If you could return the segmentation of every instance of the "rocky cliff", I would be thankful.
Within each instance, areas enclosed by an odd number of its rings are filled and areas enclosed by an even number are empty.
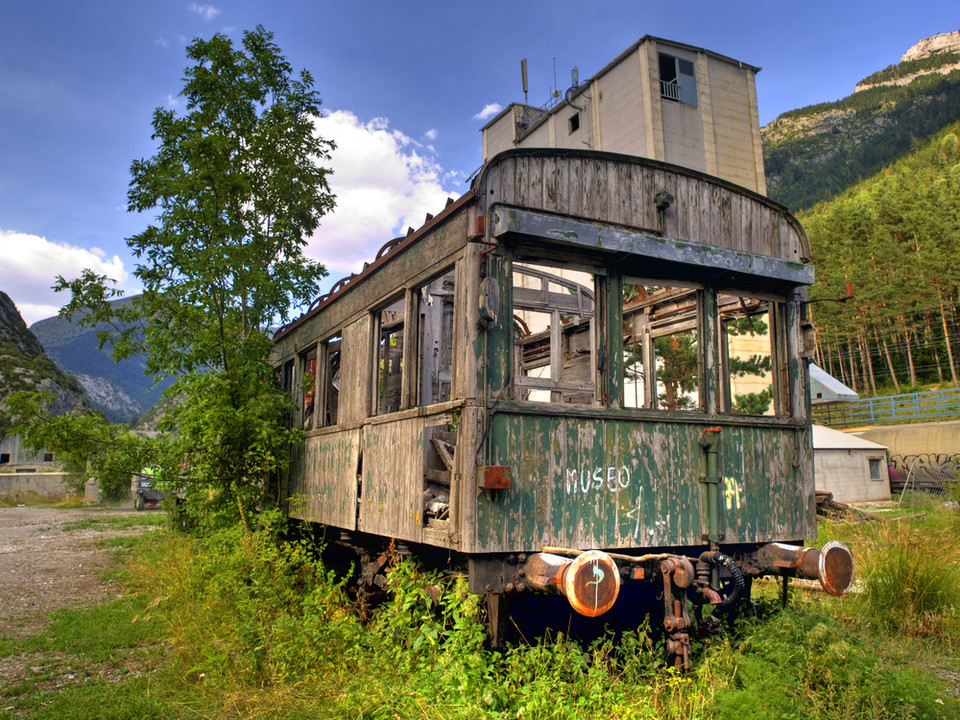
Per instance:
[[[18,391],[47,390],[53,394],[54,400],[50,410],[56,414],[69,411],[87,403],[81,386],[77,380],[64,374],[46,354],[38,340],[27,327],[11,299],[4,293],[0,291],[0,435],[4,434],[6,419],[2,411],[3,401],[11,394]]]
[[[960,53],[960,30],[947,33],[940,33],[920,41],[910,48],[901,58],[901,62],[921,59],[943,53]]]

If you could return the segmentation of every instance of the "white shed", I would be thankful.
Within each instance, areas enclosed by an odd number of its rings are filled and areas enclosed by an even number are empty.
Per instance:
[[[813,438],[815,465],[815,485],[817,491],[827,491],[832,493],[836,501],[846,503],[890,500],[890,492],[886,447],[851,434],[843,433],[821,425],[813,425]]]

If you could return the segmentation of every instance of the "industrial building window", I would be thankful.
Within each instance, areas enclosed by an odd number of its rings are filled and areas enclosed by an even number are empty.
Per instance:
[[[571,116],[568,121],[569,129],[569,135],[580,129],[580,117],[578,112]]]
[[[696,107],[698,103],[694,65],[691,61],[664,53],[659,53],[659,68],[661,91],[662,98],[687,104]]]
[[[869,465],[870,479],[874,481],[878,481],[882,480],[882,460],[879,458],[868,458]]]
[[[9,464],[10,460],[10,454],[8,453],[0,453],[0,464]]]
[[[375,392],[375,406],[377,414],[386,414],[398,411],[402,403],[403,356],[404,344],[405,299],[401,298],[390,305],[375,313],[377,345],[376,355],[377,359],[377,372]]]
[[[43,462],[48,462],[52,463],[54,460],[54,454],[51,452],[45,452],[43,455]]]
[[[623,406],[629,408],[698,411],[702,409],[701,394],[700,310],[702,291],[694,286],[681,287],[660,285],[634,278],[624,278],[622,305],[624,328],[624,373]]]
[[[513,262],[514,380],[518,399],[569,404],[594,404],[596,383],[595,280],[591,270],[576,268],[560,268],[528,263]]]

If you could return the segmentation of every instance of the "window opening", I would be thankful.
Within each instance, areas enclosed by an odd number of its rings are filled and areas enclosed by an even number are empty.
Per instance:
[[[6,464],[10,463],[10,454],[8,453],[0,453],[0,464]]]
[[[50,463],[54,462],[54,454],[51,452],[44,452],[43,455],[43,462]]]
[[[569,130],[569,134],[576,132],[580,127],[580,117],[579,112],[571,116],[568,121]]]
[[[659,69],[661,93],[662,98],[691,105],[697,107],[697,95],[694,62],[664,53],[659,53]]]
[[[723,411],[740,415],[789,415],[789,404],[783,401],[779,391],[780,385],[774,372],[776,358],[784,355],[781,349],[778,353],[776,330],[776,311],[778,304],[769,300],[730,292],[721,292],[718,296],[721,336],[721,387]]]
[[[701,384],[700,320],[701,292],[697,287],[675,287],[656,285],[640,280],[625,278],[622,295],[624,327],[624,407],[654,409],[699,411],[703,406],[700,392]]]
[[[869,466],[870,479],[874,481],[882,480],[882,468],[881,464],[882,462],[880,458],[868,458]]]
[[[317,362],[317,347],[313,346],[301,359],[302,383],[301,426],[308,429],[314,425],[314,419],[316,392]]]
[[[319,425],[324,427],[334,425],[338,422],[341,352],[342,339],[339,334],[322,343],[321,348],[322,376],[319,382],[321,390],[320,402],[323,410]]]
[[[517,398],[533,401],[578,404],[594,404],[596,395],[595,280],[593,273],[586,269],[563,269],[526,263],[514,262],[513,267],[513,287],[515,352],[514,363]]]
[[[418,335],[419,384],[417,404],[424,406],[448,401],[451,396],[453,346],[453,321],[455,294],[455,274],[452,270],[419,288],[416,295],[419,307],[418,318],[419,322]]]
[[[401,405],[402,389],[404,328],[405,300],[401,298],[378,313],[378,332],[376,406],[378,415],[399,411]]]

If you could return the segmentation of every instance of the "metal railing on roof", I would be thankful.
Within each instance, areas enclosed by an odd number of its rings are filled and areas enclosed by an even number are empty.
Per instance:
[[[948,418],[960,418],[960,389],[947,389],[865,399],[849,402],[814,405],[812,409],[814,422],[832,427],[837,427],[870,424],[924,421],[932,421]]]

